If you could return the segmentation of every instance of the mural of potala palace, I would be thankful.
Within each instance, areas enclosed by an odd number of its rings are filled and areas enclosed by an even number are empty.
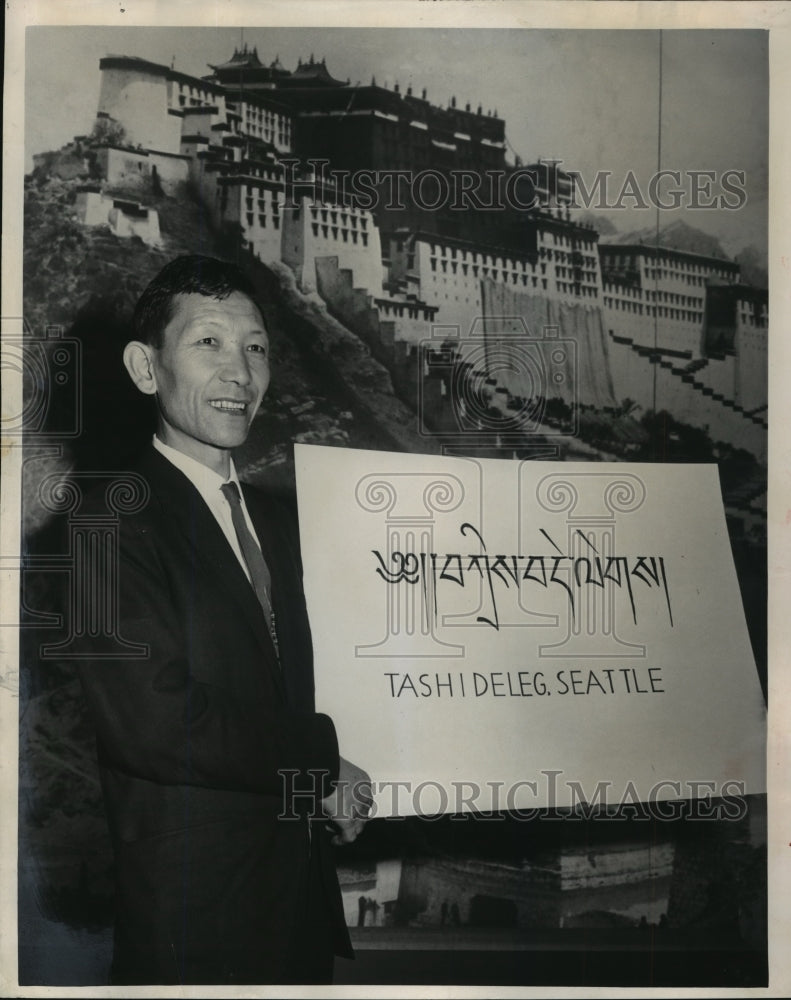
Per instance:
[[[365,339],[398,380],[424,399],[426,411],[450,391],[459,365],[479,378],[485,408],[476,414],[474,399],[456,399],[457,418],[483,430],[492,407],[539,428],[547,398],[607,411],[628,399],[646,410],[661,410],[765,461],[767,421],[767,292],[741,283],[739,265],[726,259],[645,244],[605,244],[593,228],[572,220],[573,178],[550,163],[507,164],[504,120],[482,107],[431,104],[425,93],[339,81],[314,57],[287,71],[277,59],[265,66],[255,50],[244,47],[202,79],[133,56],[103,57],[97,124],[107,138],[99,153],[106,185],[135,189],[176,194],[190,184],[217,228],[230,230],[265,264],[278,261],[292,269],[303,292],[319,293],[334,316]],[[79,206],[83,222],[108,222],[119,235],[134,233],[155,244],[158,237],[156,214],[133,202],[118,202],[97,191],[86,193]],[[529,208],[525,177],[533,177]]]
[[[171,251],[167,211],[175,207],[197,220],[174,252],[198,246],[208,227],[225,236],[211,247],[239,247],[267,288],[283,292],[276,333],[300,343],[298,321],[308,315],[310,336],[346,328],[308,360],[331,371],[335,356],[351,355],[339,381],[363,358],[383,376],[373,387],[395,394],[410,435],[376,438],[408,449],[519,458],[629,459],[635,454],[633,412],[665,411],[679,422],[708,432],[708,461],[742,448],[752,456],[723,495],[749,613],[763,621],[761,553],[765,544],[767,420],[767,291],[744,283],[737,262],[657,245],[655,240],[608,242],[575,210],[575,178],[554,163],[506,158],[506,123],[494,110],[447,98],[441,108],[423,91],[337,80],[312,56],[292,70],[243,46],[201,79],[133,55],[107,55],[99,61],[100,95],[92,136],[77,137],[57,164],[57,178],[71,182],[51,195],[39,174],[44,196],[85,226],[109,227],[113,238],[96,228],[94,257],[107,253],[114,282],[116,237],[141,239],[161,253],[125,243],[122,249],[151,256],[151,273]],[[458,928],[527,930],[644,927],[685,930],[736,907],[733,888],[752,854],[766,840],[759,809],[741,823],[703,824],[693,837],[671,825],[647,833],[606,825],[596,842],[581,833],[501,850],[509,838],[492,827],[491,843],[442,832],[403,849],[383,837],[385,854],[340,866],[346,922],[365,936],[367,928]],[[299,428],[312,435],[312,396],[283,402],[283,413],[308,413]],[[581,416],[604,428],[600,438],[578,433]],[[56,282],[59,296],[71,307],[70,286]],[[344,390],[339,421],[353,414]],[[33,163],[44,168],[56,154],[41,153]],[[383,407],[379,425],[386,429],[391,409]],[[365,368],[360,382],[375,384]],[[84,264],[78,248],[73,270]]]

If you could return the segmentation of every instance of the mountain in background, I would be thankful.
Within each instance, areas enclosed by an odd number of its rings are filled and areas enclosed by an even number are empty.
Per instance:
[[[589,225],[602,237],[619,234],[618,228],[609,217],[599,212],[586,211],[581,214],[574,220],[582,224]]]
[[[723,259],[730,259],[717,238],[681,220],[678,220],[660,229],[658,235],[656,228],[651,226],[625,233],[616,232],[608,234],[604,242],[614,244],[640,244],[663,247]]]
[[[760,288],[768,288],[768,264],[766,254],[753,244],[741,248],[730,257],[716,237],[680,220],[678,220],[660,229],[658,242],[659,246],[725,259],[732,259],[740,265],[742,283]],[[599,234],[602,243],[623,245],[632,244],[657,245],[657,236],[655,226],[621,233],[612,219],[602,213],[587,211],[578,216],[577,221],[592,226]]]

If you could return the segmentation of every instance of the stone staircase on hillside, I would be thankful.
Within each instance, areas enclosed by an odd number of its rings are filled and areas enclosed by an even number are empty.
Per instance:
[[[639,356],[648,360],[650,364],[658,365],[669,372],[702,396],[707,397],[740,415],[746,420],[764,429],[768,428],[767,420],[761,415],[767,409],[763,407],[752,410],[747,410],[734,400],[717,391],[694,376],[697,372],[709,365],[709,358],[697,358],[684,365],[674,362],[672,358],[684,359],[689,357],[689,353],[664,349],[656,349],[635,343],[632,338],[616,335],[611,332],[610,337],[616,343],[627,346]]]

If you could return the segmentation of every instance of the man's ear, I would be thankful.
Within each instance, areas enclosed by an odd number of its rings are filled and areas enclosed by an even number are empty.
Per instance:
[[[156,393],[156,381],[153,369],[153,356],[151,347],[139,341],[131,341],[126,345],[123,355],[124,364],[132,380],[139,390],[145,394],[152,395]]]

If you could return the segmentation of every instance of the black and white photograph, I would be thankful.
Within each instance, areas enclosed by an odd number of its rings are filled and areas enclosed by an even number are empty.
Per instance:
[[[171,21],[131,1],[121,5],[21,4],[11,11],[5,74],[3,277],[2,725],[4,730],[0,976],[4,995],[126,995],[130,987],[159,987],[169,995],[270,995],[272,991],[518,987],[527,996],[552,988],[785,992],[788,744],[783,716],[786,617],[778,587],[787,575],[787,445],[783,419],[789,260],[785,166],[790,13],[784,4],[401,3],[181,5]]]

